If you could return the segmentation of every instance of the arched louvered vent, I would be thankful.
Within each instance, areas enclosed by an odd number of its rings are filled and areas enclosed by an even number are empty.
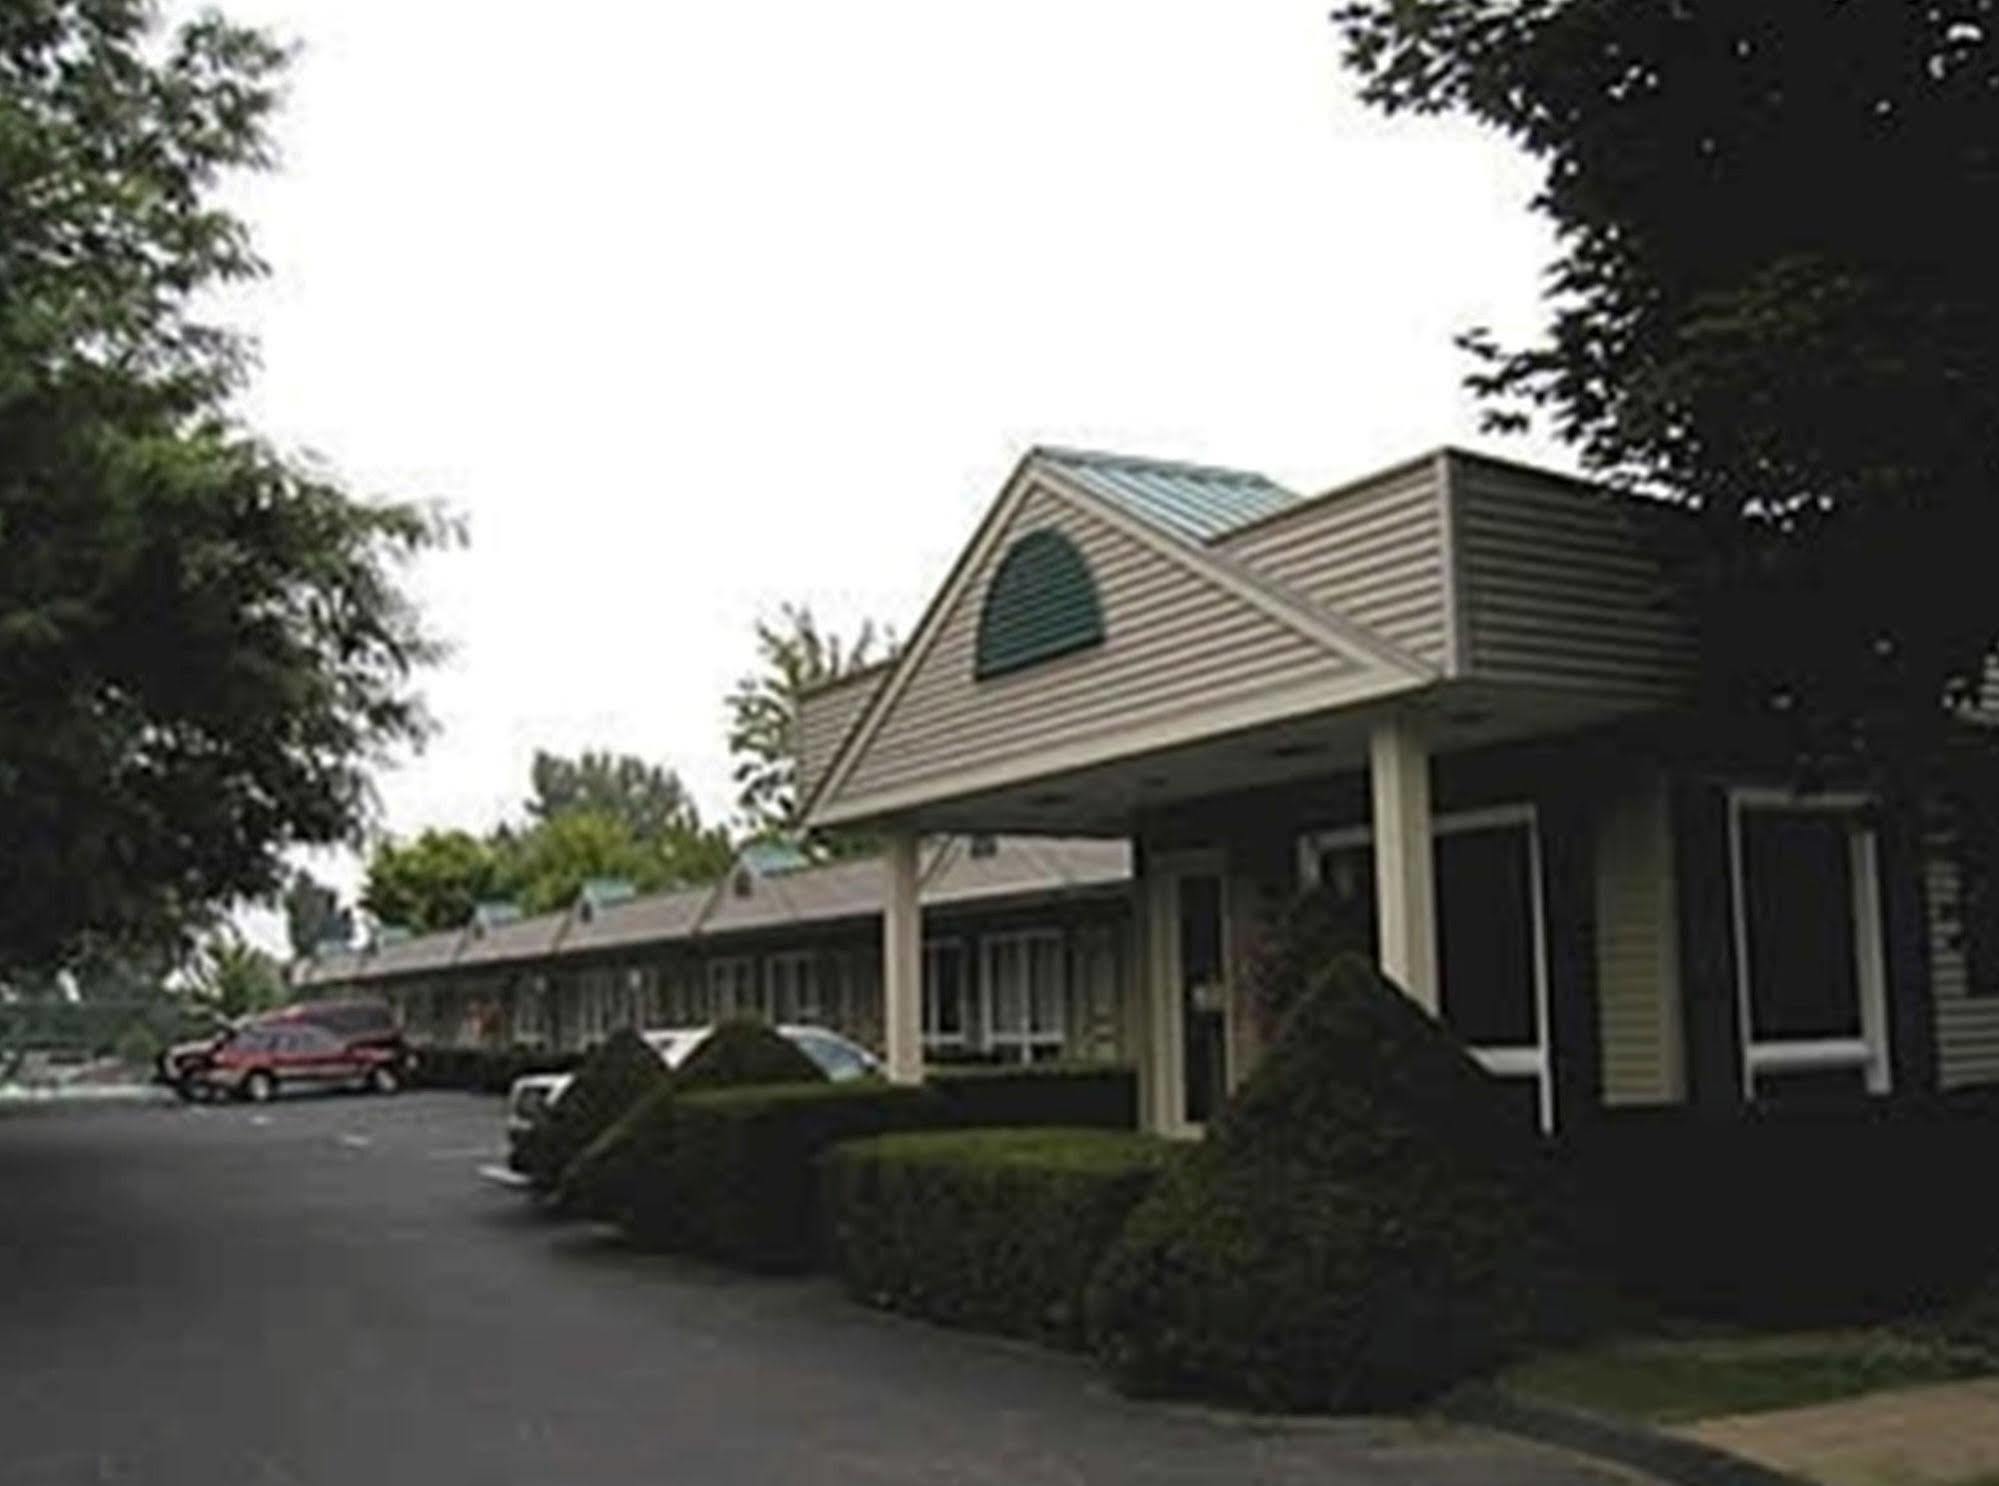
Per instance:
[[[1103,643],[1105,633],[1099,595],[1086,561],[1070,539],[1055,530],[1043,529],[1028,533],[1013,544],[995,570],[985,593],[976,649],[975,675],[981,679],[1003,674]]]

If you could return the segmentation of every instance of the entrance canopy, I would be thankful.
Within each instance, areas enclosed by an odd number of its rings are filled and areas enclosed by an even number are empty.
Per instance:
[[[1038,449],[1014,473],[895,662],[808,699],[802,719],[810,823],[877,830],[889,841],[884,966],[890,1070],[902,1078],[920,1073],[920,917],[915,896],[917,839],[929,831],[1123,835],[1172,805],[1366,768],[1372,805],[1374,897],[1382,969],[1434,1012],[1440,1003],[1430,762],[1434,753],[1571,730],[1663,705],[1682,690],[1692,660],[1686,631],[1620,505],[1566,478],[1445,449],[1309,500],[1252,473]]]
[[[815,825],[900,825],[921,830],[1125,834],[1141,814],[1185,799],[1350,770],[1366,764],[1374,730],[1398,718],[1437,749],[1456,750],[1576,728],[1659,705],[1681,689],[1690,658],[1684,625],[1662,601],[1667,585],[1633,540],[1621,508],[1575,481],[1446,449],[1308,500],[1249,473],[1038,449],[1017,468],[896,662],[807,699],[804,734],[829,741],[808,763],[809,816]]]

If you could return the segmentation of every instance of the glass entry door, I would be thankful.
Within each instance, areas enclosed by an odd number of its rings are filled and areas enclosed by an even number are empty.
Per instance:
[[[1225,1101],[1229,1086],[1229,1027],[1231,999],[1226,877],[1221,853],[1188,853],[1147,864],[1152,883],[1152,956],[1159,993],[1155,1003],[1154,1068],[1159,1081],[1162,1114],[1168,1129],[1200,1129]]]
[[[1790,1093],[1886,1093],[1889,1085],[1885,982],[1874,835],[1856,800],[1829,797],[1801,800],[1780,793],[1742,790],[1732,795],[1730,814],[1739,1006],[1746,1091],[1751,1098]]]

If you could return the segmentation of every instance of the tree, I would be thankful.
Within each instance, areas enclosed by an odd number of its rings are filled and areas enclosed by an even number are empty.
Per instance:
[[[361,903],[381,921],[419,933],[463,927],[480,901],[508,900],[530,914],[568,907],[591,879],[621,879],[644,891],[714,881],[726,872],[734,852],[727,830],[702,827],[691,801],[647,835],[635,828],[633,809],[599,809],[572,802],[557,803],[540,788],[529,810],[541,817],[524,828],[504,824],[483,838],[461,830],[426,831],[410,842],[382,841],[370,861]],[[627,805],[646,803],[642,790],[625,797]],[[651,771],[671,782],[671,771]]]
[[[459,928],[467,922],[477,904],[502,895],[502,857],[494,842],[461,830],[426,830],[406,844],[384,839],[375,848],[369,862],[361,902],[379,921],[417,933]]]
[[[688,827],[699,828],[699,814],[674,771],[633,756],[586,749],[574,759],[537,750],[531,766],[532,796],[525,807],[531,820],[542,823],[571,812],[587,812],[622,819],[638,841],[655,841]]]
[[[280,1006],[286,1000],[286,985],[278,962],[267,953],[247,943],[233,931],[223,930],[211,935],[199,949],[193,972],[193,995],[224,1017],[237,1018]]]
[[[573,903],[586,883],[594,879],[618,879],[646,891],[715,880],[726,871],[733,853],[726,832],[680,826],[654,840],[639,839],[623,817],[586,810],[573,810],[554,817],[515,837],[503,862],[501,878],[505,894],[529,913],[547,912]]]
[[[1832,767],[1862,770],[1890,795],[1934,787],[1953,760],[1994,781],[1991,739],[1974,745],[1958,722],[1999,642],[1999,607],[1990,600],[1994,476],[1999,473],[1999,301],[1991,271],[1999,241],[1999,66],[1992,0],[1857,5],[1839,0],[1686,0],[1642,6],[1603,0],[1361,0],[1335,12],[1367,98],[1388,112],[1463,113],[1503,133],[1547,167],[1537,205],[1560,235],[1545,339],[1509,350],[1477,330],[1467,336],[1494,427],[1515,428],[1537,413],[1616,489],[1676,506],[1689,519],[1658,524],[1655,537],[1685,572],[1705,639],[1705,709],[1790,748],[1806,778]]]
[[[759,670],[740,679],[727,699],[729,722],[727,741],[734,762],[733,776],[738,787],[738,806],[748,832],[759,837],[796,835],[802,827],[798,780],[798,723],[802,696],[815,687],[852,674],[896,653],[893,633],[866,621],[849,644],[821,629],[807,606],[785,604],[775,621],[759,620],[755,632]]]
[[[335,890],[319,881],[308,872],[300,870],[293,874],[283,898],[288,940],[295,957],[306,957],[330,941],[345,943],[353,936],[352,914],[341,907]]]
[[[437,651],[396,580],[400,561],[453,535],[449,524],[411,505],[357,500],[326,470],[276,451],[229,414],[253,356],[244,338],[199,318],[216,290],[262,273],[243,224],[216,201],[224,177],[265,167],[285,53],[267,36],[208,14],[166,35],[146,0],[15,0],[0,23],[0,750],[0,971],[64,964],[87,938],[168,942],[215,918],[227,900],[268,897],[282,885],[290,847],[353,839],[369,815],[368,765],[426,731],[410,679]]]

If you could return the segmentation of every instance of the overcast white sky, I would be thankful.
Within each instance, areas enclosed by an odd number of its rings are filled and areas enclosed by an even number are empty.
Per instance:
[[[766,1],[757,5],[577,0],[558,6],[452,0],[225,0],[225,9],[299,41],[278,174],[239,194],[275,275],[236,311],[263,343],[265,366],[246,411],[272,437],[316,450],[362,489],[440,499],[470,520],[470,549],[427,561],[412,584],[456,654],[426,685],[443,732],[424,756],[382,779],[389,829],[490,825],[518,808],[534,748],[615,747],[672,763],[712,817],[731,806],[720,699],[750,662],[752,620],[794,599],[843,630],[872,615],[907,630],[1016,458],[1039,441],[1244,465],[1309,491],[1444,442],[1481,443],[1452,334],[1476,323],[1527,331],[1550,236],[1526,210],[1535,176],[1504,144],[1438,121],[1383,122],[1356,101],[1321,0]]]

